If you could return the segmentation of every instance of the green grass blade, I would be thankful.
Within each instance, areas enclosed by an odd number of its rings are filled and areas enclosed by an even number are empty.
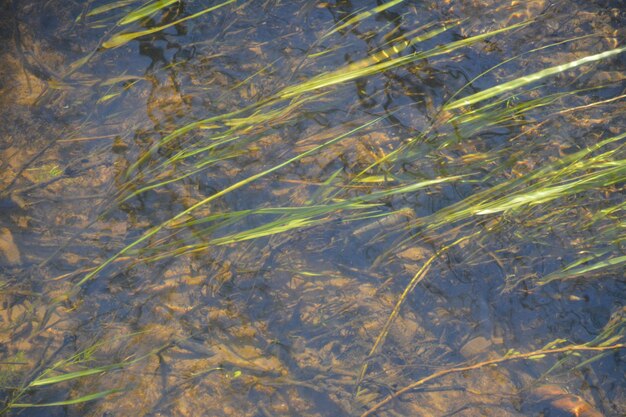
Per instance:
[[[351,25],[359,22],[374,15],[375,15],[404,1],[405,0],[393,0],[378,6],[371,9],[358,14],[344,22],[344,23],[333,29],[320,38],[323,39]]]
[[[77,288],[95,276],[103,269],[121,256],[167,227],[173,224],[178,220],[200,207],[205,205],[214,200],[255,181],[265,176],[335,143],[386,118],[388,116],[381,116],[334,138],[307,151],[301,153],[271,168],[246,178],[206,198],[183,211],[166,221],[148,230],[139,238],[122,249],[116,254],[109,258],[83,277],[75,286]]]
[[[626,47],[623,47],[588,56],[577,60],[545,69],[526,76],[520,77],[510,81],[487,89],[464,98],[456,100],[444,106],[444,110],[450,110],[473,104],[490,98],[548,77],[582,65],[590,63],[616,55],[626,51]]]
[[[19,403],[9,405],[9,408],[22,408],[45,407],[64,406],[69,405],[73,405],[103,398],[111,394],[124,391],[120,389],[112,389],[90,394],[74,399],[56,402],[39,404]]]
[[[52,377],[36,379],[28,387],[34,387],[54,384],[83,377],[102,373],[111,370],[117,369],[122,367],[127,364],[114,364],[116,365],[111,365],[67,373],[59,375]]]
[[[125,25],[136,21],[149,16],[158,11],[174,3],[176,3],[180,0],[157,0],[134,11],[125,16],[124,18],[119,21],[119,25]]]
[[[555,280],[576,278],[586,274],[598,271],[602,269],[616,266],[626,264],[626,255],[595,262],[592,264],[553,273],[546,276],[541,280],[536,283],[539,285],[544,285]]]
[[[237,0],[226,0],[226,1],[191,15],[167,24],[142,31],[121,33],[115,35],[107,41],[103,42],[102,47],[109,49],[121,46],[139,37],[159,32],[188,20],[194,19],[200,16],[232,3],[233,3]]]
[[[28,388],[54,384],[80,378],[126,367],[141,361],[154,353],[154,351],[134,359],[109,365],[86,369],[79,371],[70,372],[55,376],[49,377],[44,377],[62,366],[85,361],[84,357],[89,357],[101,343],[90,347],[90,348],[85,351],[80,352],[72,357],[61,361],[54,365],[53,367],[48,369],[41,375],[28,384]]]
[[[415,37],[410,40],[402,41],[391,47],[349,65],[327,73],[321,74],[301,83],[287,87],[275,95],[282,99],[294,97],[304,93],[354,80],[360,78],[383,72],[389,69],[397,67],[422,58],[424,57],[420,53],[412,54],[406,56],[393,59],[388,59],[405,49],[409,46],[434,37],[448,30],[459,23],[451,25],[444,25],[441,27],[430,31],[425,34]]]
[[[377,217],[382,218],[402,216],[406,216],[406,211],[402,210],[386,213],[369,214],[363,218],[363,212],[380,206],[379,200],[392,196],[411,192],[431,186],[461,179],[463,177],[455,176],[423,181],[408,185],[380,191],[329,204],[298,207],[274,207],[215,214],[176,225],[175,227],[185,227],[221,220],[220,224],[208,228],[201,234],[207,234],[214,231],[222,226],[230,225],[242,218],[255,215],[281,214],[285,216],[276,220],[270,221],[260,226],[247,230],[230,234],[210,240],[208,244],[217,245],[224,245],[282,233],[292,230],[322,224],[334,219],[330,216],[343,211],[362,212],[357,216],[345,217],[341,220],[345,222]],[[379,226],[385,220],[377,222]]]
[[[524,204],[533,203],[532,194],[546,202],[566,194],[570,194],[586,188],[602,185],[604,180],[608,184],[623,181],[623,173],[624,167],[604,167],[604,170],[564,182],[558,183],[563,176],[575,174],[590,168],[592,163],[581,164],[591,154],[610,144],[626,139],[626,132],[603,140],[578,152],[565,156],[556,162],[535,170],[522,177],[503,182],[483,191],[477,193],[436,213],[421,220],[429,229],[433,229],[481,214],[500,213],[508,209],[518,208]],[[606,151],[599,158],[610,156],[615,151]],[[561,187],[559,190],[549,187]]]
[[[508,31],[520,28],[531,22],[524,22],[437,47],[427,51],[387,60],[392,55],[413,44],[429,39],[442,33],[459,24],[459,21],[452,24],[445,24],[440,27],[410,40],[401,42],[386,50],[335,71],[319,75],[306,81],[283,89],[274,95],[260,102],[239,110],[191,123],[181,127],[169,134],[156,144],[129,167],[126,173],[126,179],[158,149],[165,144],[207,123],[225,120],[231,124],[249,124],[259,121],[257,117],[268,118],[281,116],[279,111],[274,114],[257,116],[252,118],[236,119],[235,116],[254,109],[259,109],[266,105],[302,95],[322,88],[336,85],[378,73],[407,64],[416,60],[448,53],[460,48],[465,47],[489,37]],[[293,106],[302,102],[296,99]],[[288,111],[293,105],[289,105],[284,111]]]
[[[438,46],[422,53],[417,53],[418,59],[432,57],[452,52],[458,49],[472,45],[477,42],[479,42],[490,37],[513,30],[519,29],[532,23],[532,20],[529,20],[505,27],[463,39]],[[405,58],[412,58],[409,56]]]
[[[582,39],[589,38],[595,35],[583,35],[580,36],[546,45],[541,47],[535,48],[505,60],[488,69],[476,76],[466,83],[463,87],[458,90],[448,99],[446,103],[443,107],[445,108],[450,103],[462,92],[476,81],[485,75],[510,62],[519,59],[524,56],[530,54],[546,49],[556,46]]]

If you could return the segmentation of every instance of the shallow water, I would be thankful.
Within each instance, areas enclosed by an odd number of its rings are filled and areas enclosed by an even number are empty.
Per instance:
[[[138,1],[96,14],[108,2],[0,1],[0,278],[0,392],[9,416],[364,416],[427,416],[626,415],[624,236],[624,160],[626,52],[581,65],[466,107],[444,108],[446,103],[526,75],[620,47],[626,33],[626,16],[619,1],[398,1],[389,9],[375,11],[383,2],[237,1],[114,48],[104,48],[118,32],[147,30],[175,22],[220,2],[180,1],[126,26],[115,23],[142,4]],[[380,65],[405,56],[403,64],[304,92],[302,87],[324,75]],[[99,399],[44,408],[24,406],[82,399],[97,392]],[[529,23],[470,43],[473,37],[524,22]],[[469,40],[448,52],[443,46]],[[61,375],[76,376],[66,381],[49,379]]]

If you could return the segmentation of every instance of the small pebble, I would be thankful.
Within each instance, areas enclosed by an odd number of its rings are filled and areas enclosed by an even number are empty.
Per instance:
[[[579,396],[569,393],[560,386],[548,384],[536,388],[531,391],[525,401],[528,404],[524,408],[529,412],[534,412],[540,410],[547,415],[574,417],[600,417],[604,416],[589,403]]]
[[[460,353],[464,358],[468,359],[479,355],[486,352],[492,345],[491,341],[482,336],[479,336],[474,338],[469,341],[460,349]]]
[[[20,252],[17,246],[14,242],[12,234],[9,229],[5,228],[0,228],[0,250],[6,262],[12,266],[21,264],[21,259]]]

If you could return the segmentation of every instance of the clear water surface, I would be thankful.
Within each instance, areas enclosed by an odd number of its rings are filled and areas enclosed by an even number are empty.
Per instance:
[[[370,1],[192,0],[146,2],[156,10],[128,23],[122,19],[143,6],[141,1],[4,0],[0,5],[0,409],[10,416],[622,416],[626,414],[624,227],[626,53],[620,53],[626,32],[623,1],[580,0]],[[577,63],[468,104],[454,101],[566,63]],[[118,46],[118,34],[148,31]]]

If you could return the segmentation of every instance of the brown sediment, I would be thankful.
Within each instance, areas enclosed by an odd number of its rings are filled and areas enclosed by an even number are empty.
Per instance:
[[[13,236],[10,230],[3,226],[0,230],[0,253],[4,256],[5,260],[8,264],[13,266],[21,264],[21,257],[20,252],[17,246],[14,241]]]

